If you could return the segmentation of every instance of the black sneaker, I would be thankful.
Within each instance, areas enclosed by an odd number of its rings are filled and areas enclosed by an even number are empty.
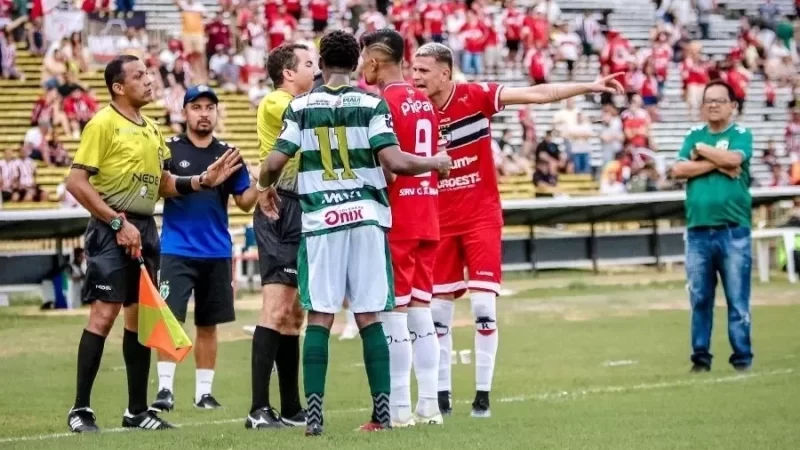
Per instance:
[[[158,417],[156,411],[149,409],[147,411],[133,416],[130,412],[126,410],[123,416],[122,425],[123,428],[136,428],[150,430],[162,430],[175,428],[172,424]]]
[[[281,416],[281,419],[284,424],[289,427],[297,427],[302,426],[307,424],[306,420],[307,416],[306,410],[302,409],[291,417]]]
[[[168,412],[174,409],[174,395],[170,390],[166,389],[161,389],[156,396],[156,400],[152,403],[151,408],[156,410],[160,412]]]
[[[86,407],[84,408],[74,408],[69,411],[67,421],[71,431],[75,433],[90,433],[99,432],[99,428],[96,424],[96,416],[91,408]]]
[[[442,415],[448,416],[452,414],[451,399],[451,395],[450,391],[438,391],[438,399],[439,409]]]
[[[210,394],[204,394],[201,398],[199,402],[195,403],[195,407],[199,409],[217,409],[223,406]]]
[[[249,414],[246,420],[245,427],[247,429],[275,429],[286,428],[286,426],[278,413],[274,408],[268,407],[264,407]]]
[[[320,424],[308,424],[305,431],[305,436],[319,436],[323,434],[323,426]]]
[[[476,418],[486,418],[491,417],[489,397],[489,391],[477,391],[476,394],[475,399],[472,404],[472,408],[471,417]]]
[[[738,372],[746,372],[750,370],[751,366],[750,364],[745,363],[741,363],[739,364],[733,364],[733,368]]]
[[[693,373],[699,373],[710,372],[711,368],[709,365],[698,363],[694,363],[691,369],[692,374]]]

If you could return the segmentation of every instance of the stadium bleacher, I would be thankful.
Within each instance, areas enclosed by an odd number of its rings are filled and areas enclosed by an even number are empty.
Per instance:
[[[39,86],[41,59],[21,49],[18,55],[19,66],[26,74],[26,82],[0,80],[5,95],[0,96],[1,144],[6,147],[19,145],[29,125],[31,108],[41,91]],[[749,87],[748,102],[744,116],[738,122],[754,130],[756,156],[750,170],[757,181],[768,180],[770,169],[760,162],[759,157],[770,139],[776,139],[779,155],[784,155],[781,137],[788,115],[784,106],[790,97],[789,89],[779,90],[776,106],[772,108],[764,107],[764,79],[758,74]],[[681,82],[677,66],[672,65],[665,91],[665,101],[660,105],[662,122],[653,125],[653,137],[661,155],[668,164],[672,163],[685,133],[693,124],[687,118],[685,105],[681,99]],[[248,162],[256,162],[258,156],[255,115],[246,95],[221,93],[220,97],[227,107],[226,134],[218,137],[237,146]],[[654,4],[649,0],[613,0],[602,5],[610,9],[609,25],[618,30],[636,46],[647,45],[650,30],[655,24]],[[179,31],[181,17],[171,0],[141,0],[135,7],[148,13],[148,28],[169,33]],[[715,15],[712,19],[712,40],[703,41],[703,51],[714,58],[726,54],[734,45],[738,22],[737,18]],[[4,208],[49,208],[58,206],[55,200],[56,188],[66,174],[67,168],[40,167],[36,179],[49,195],[49,202],[35,203],[5,203]],[[589,195],[597,193],[598,183],[588,175],[566,175],[560,177],[558,192],[570,195]],[[493,127],[494,138],[499,138],[506,129],[511,131],[513,145],[521,145],[522,133],[518,118],[518,107],[510,107],[497,115]],[[504,198],[530,198],[536,194],[528,176],[502,178],[500,190]],[[536,127],[539,136],[552,127],[553,117],[561,105],[535,105]],[[101,105],[109,102],[109,95],[103,83],[101,71],[81,74],[81,81],[92,87]],[[597,10],[597,2],[586,0],[562,0],[557,2],[564,11],[563,19],[568,19],[583,8]],[[501,75],[482,75],[482,80],[495,80],[511,86],[527,85],[527,78],[519,71],[509,71]],[[575,76],[576,81],[593,81],[599,71],[599,64],[595,56],[588,69],[579,64]],[[580,98],[577,105],[592,117],[599,117],[599,106]],[[232,225],[242,225],[249,222],[249,216],[232,207]],[[593,138],[592,166],[599,167],[602,163],[598,138]],[[566,67],[560,63],[554,70],[550,81],[566,81]],[[145,114],[162,119],[163,108],[154,103],[144,109]],[[61,140],[71,155],[77,147],[79,141],[69,136],[61,136]],[[219,2],[203,0],[210,12],[219,9]],[[752,2],[728,1],[731,7],[748,6]],[[791,0],[780,0],[779,4],[785,9],[793,6]],[[170,135],[168,128],[163,126],[165,137]],[[302,20],[301,30],[310,26]],[[788,157],[784,156],[781,163],[788,163]]]

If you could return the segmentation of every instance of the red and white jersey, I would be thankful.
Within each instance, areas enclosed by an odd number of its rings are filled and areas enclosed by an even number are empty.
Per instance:
[[[794,153],[800,153],[800,123],[793,122],[789,122],[786,127],[784,135],[785,139],[786,151],[791,154]]]
[[[449,177],[439,181],[439,194],[440,228],[442,237],[461,234],[469,230],[498,227],[502,227],[503,220],[495,167],[493,163],[490,122],[493,115],[504,108],[499,101],[503,86],[493,83],[456,83],[445,105],[439,110],[440,130],[453,164]]]
[[[696,62],[689,58],[686,58],[681,65],[681,72],[682,78],[685,84],[699,84],[706,85],[709,81],[708,65],[703,62]]]
[[[413,176],[398,175],[395,180],[389,187],[389,197],[392,214],[392,227],[390,233],[390,239],[439,240],[438,172],[433,171]],[[437,152],[439,145],[439,117],[429,98],[421,91],[404,82],[390,83],[384,88],[383,95],[391,111],[393,126],[401,151],[424,157],[428,157]]]
[[[0,159],[0,191],[6,192],[10,192],[14,189],[14,185],[18,176],[17,166],[16,168],[15,160],[8,160]]]
[[[443,34],[446,11],[444,5],[440,4],[427,4],[422,11],[422,17],[426,27],[432,35],[439,35]]]
[[[19,187],[26,189],[35,187],[36,163],[30,158],[28,157],[23,159],[16,159],[12,161],[19,176]]]
[[[506,40],[519,41],[521,37],[523,22],[525,16],[515,8],[507,8],[503,20],[503,25],[505,29],[505,34]]]

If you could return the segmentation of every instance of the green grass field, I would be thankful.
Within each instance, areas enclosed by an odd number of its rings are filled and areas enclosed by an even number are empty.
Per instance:
[[[121,348],[121,322],[111,334],[91,402],[105,434],[78,437],[67,433],[66,414],[74,397],[75,353],[85,315],[39,315],[35,307],[20,305],[0,309],[0,449],[82,449],[89,445],[104,449],[208,449],[294,448],[435,449],[475,448],[526,449],[800,449],[800,286],[787,284],[778,274],[769,285],[754,284],[753,310],[755,362],[752,371],[741,375],[730,368],[724,307],[718,308],[714,339],[715,366],[710,374],[689,374],[688,297],[679,273],[609,276],[541,274],[537,280],[514,280],[507,283],[517,294],[499,300],[500,344],[490,419],[471,419],[468,411],[474,388],[474,366],[454,365],[455,412],[442,427],[423,427],[366,435],[353,430],[368,419],[370,404],[359,339],[343,342],[333,339],[326,402],[326,436],[315,439],[305,438],[299,428],[265,433],[244,430],[244,419],[250,400],[250,341],[240,328],[255,321],[253,297],[240,301],[239,321],[223,327],[214,393],[225,407],[222,411],[196,411],[191,404],[194,391],[194,367],[191,358],[178,368],[176,387],[177,411],[164,416],[182,429],[167,432],[119,431],[127,396]],[[467,300],[460,302],[456,317],[464,325],[455,330],[455,350],[471,349],[473,336]],[[154,363],[149,389],[153,398],[157,383]]]

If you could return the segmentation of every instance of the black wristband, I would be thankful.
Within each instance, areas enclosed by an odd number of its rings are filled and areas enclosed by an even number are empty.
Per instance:
[[[181,195],[185,195],[190,194],[196,192],[192,186],[192,176],[179,176],[181,177],[176,177],[175,184],[176,191]]]

